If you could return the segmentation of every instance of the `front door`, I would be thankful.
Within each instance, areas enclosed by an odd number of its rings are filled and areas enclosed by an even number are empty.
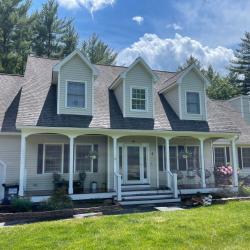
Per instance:
[[[149,160],[148,159],[148,145],[142,144],[140,144],[136,145],[132,144],[130,145],[126,145],[120,146],[119,150],[120,154],[124,154],[124,157],[119,157],[123,164],[119,164],[122,169],[123,181],[125,183],[131,184],[142,183],[147,183],[149,182],[148,173]]]

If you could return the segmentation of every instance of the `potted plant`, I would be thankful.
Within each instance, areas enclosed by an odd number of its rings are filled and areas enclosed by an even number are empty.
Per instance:
[[[229,164],[225,165],[219,165],[215,167],[214,172],[216,185],[231,185],[231,177],[233,174],[233,169],[231,165]]]

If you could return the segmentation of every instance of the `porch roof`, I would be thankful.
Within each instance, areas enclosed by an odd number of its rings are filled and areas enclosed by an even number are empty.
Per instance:
[[[219,132],[223,133],[234,132],[240,132],[237,127],[237,122],[232,115],[229,103],[223,102],[208,100],[208,121],[196,121],[180,120],[167,101],[163,96],[158,94],[159,90],[166,86],[168,80],[176,74],[164,71],[152,71],[157,75],[158,79],[155,85],[155,119],[137,118],[124,118],[114,95],[113,91],[108,89],[110,85],[127,67],[96,65],[99,74],[94,83],[94,105],[93,116],[67,115],[57,115],[57,85],[51,83],[52,79],[52,68],[60,61],[49,59],[29,56],[28,59],[20,101],[13,113],[17,113],[16,121],[17,127],[29,126],[48,127],[94,128],[117,129],[152,130],[186,131],[209,132]]]

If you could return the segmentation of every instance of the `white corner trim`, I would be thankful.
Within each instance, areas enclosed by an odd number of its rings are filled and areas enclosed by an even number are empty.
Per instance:
[[[86,81],[81,81],[71,80],[67,79],[66,81],[65,88],[65,100],[64,107],[68,109],[75,109],[80,111],[81,110],[87,110],[87,102],[88,104],[87,99],[88,99],[87,92],[87,85],[88,85]],[[85,92],[85,100],[84,107],[71,107],[67,106],[67,102],[68,90],[68,86],[69,82],[79,83],[80,84],[84,84]]]
[[[144,87],[138,86],[132,85],[134,86],[130,86],[130,94],[129,92],[130,99],[129,97],[130,105],[129,103],[130,108],[130,112],[148,112],[148,98],[149,100],[148,91],[148,87]],[[145,90],[145,110],[141,110],[133,109],[132,106],[132,90],[134,89]]]

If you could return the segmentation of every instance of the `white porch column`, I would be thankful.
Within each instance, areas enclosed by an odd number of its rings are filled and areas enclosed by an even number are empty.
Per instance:
[[[24,135],[22,132],[21,137],[21,145],[20,162],[20,168],[19,185],[19,196],[24,196],[24,181],[25,175],[24,177],[25,171],[26,154],[26,139],[27,135]]]
[[[200,158],[201,168],[201,184],[202,188],[206,188],[205,170],[205,165],[204,150],[204,138],[199,138],[200,142],[200,156],[201,160]]]
[[[237,152],[236,142],[236,138],[233,138],[231,142],[232,148],[233,164],[233,183],[235,187],[238,187],[238,167]]]
[[[74,193],[73,186],[73,182],[74,166],[74,138],[76,137],[72,136],[69,136],[70,141],[69,150],[69,155],[70,153],[69,160],[69,181],[68,194],[72,194]]]
[[[113,139],[113,162],[114,166],[113,164],[114,169],[114,173],[116,173],[120,172],[118,171],[117,160],[117,137],[112,137]],[[116,175],[114,174],[114,187],[116,190],[116,184],[117,186],[116,179]]]
[[[170,182],[171,184],[170,177],[169,173],[170,171],[170,159],[169,148],[169,144],[170,138],[168,137],[163,138],[165,139],[165,156],[166,160],[165,164],[166,172],[166,176],[167,186],[170,187]]]

